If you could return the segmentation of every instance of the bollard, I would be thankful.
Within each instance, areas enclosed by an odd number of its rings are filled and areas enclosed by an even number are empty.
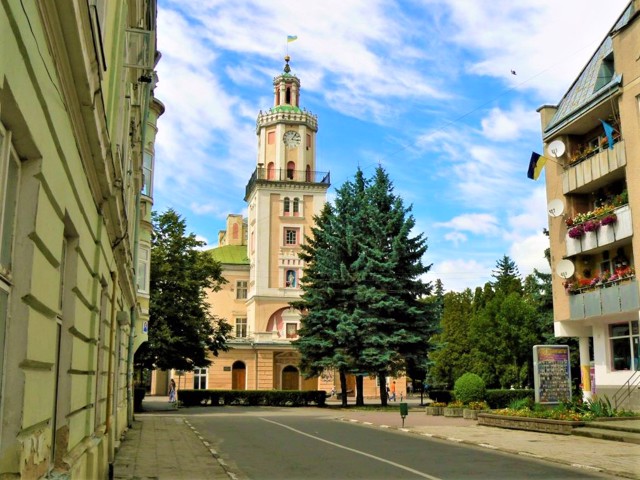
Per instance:
[[[404,423],[405,419],[408,414],[408,403],[400,403],[400,414],[402,418],[402,426],[404,429]]]

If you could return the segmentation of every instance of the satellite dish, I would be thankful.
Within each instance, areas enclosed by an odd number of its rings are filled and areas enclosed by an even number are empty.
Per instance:
[[[556,273],[561,277],[565,279],[569,278],[573,275],[575,271],[575,267],[573,263],[569,260],[565,260],[559,261],[556,267]]]
[[[560,199],[554,199],[549,202],[547,207],[548,213],[551,217],[556,217],[561,216],[564,210],[564,204],[562,200]]]
[[[565,149],[565,144],[560,140],[554,140],[548,145],[547,150],[553,157],[558,158],[562,156],[565,152],[566,148]]]

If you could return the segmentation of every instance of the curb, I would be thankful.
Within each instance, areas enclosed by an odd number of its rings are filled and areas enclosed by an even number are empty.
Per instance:
[[[633,479],[638,480],[640,477],[628,472],[623,472],[566,461],[562,459],[551,458],[523,451],[509,449],[475,441],[455,438],[428,432],[421,431],[416,429],[374,424],[370,422],[342,417],[335,420],[359,424],[364,426],[383,429],[389,429],[420,436],[462,444],[480,447],[488,449],[535,459],[583,470],[607,474],[617,477]]]

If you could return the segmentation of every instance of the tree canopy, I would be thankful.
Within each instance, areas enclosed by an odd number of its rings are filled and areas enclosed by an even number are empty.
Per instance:
[[[204,243],[196,239],[194,233],[186,234],[186,221],[174,210],[170,209],[161,214],[152,212],[153,229],[151,251],[150,303],[149,322],[149,338],[136,353],[136,364],[149,368],[191,370],[197,367],[206,367],[211,363],[208,357],[209,352],[216,356],[220,350],[226,351],[226,337],[232,328],[228,323],[211,315],[206,299],[206,289],[218,290],[225,281],[221,274],[221,266],[208,253],[198,250]]]
[[[412,236],[415,220],[401,198],[393,193],[393,186],[384,170],[378,166],[373,179],[366,179],[361,170],[357,171],[353,181],[348,181],[338,189],[334,208],[328,205],[316,219],[316,225],[301,254],[306,266],[302,284],[302,299],[292,305],[305,313],[299,339],[295,343],[301,352],[303,371],[316,375],[319,369],[330,367],[338,368],[343,373],[355,373],[360,382],[363,375],[380,375],[380,389],[384,391],[384,377],[406,367],[406,357],[425,355],[434,322],[427,304],[419,299],[430,292],[430,285],[420,279],[430,269],[421,262],[427,247],[423,234]]]

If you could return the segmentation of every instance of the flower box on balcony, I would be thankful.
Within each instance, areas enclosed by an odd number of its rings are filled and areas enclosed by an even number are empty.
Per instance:
[[[585,251],[597,248],[598,245],[597,234],[595,231],[585,231],[585,232],[581,239],[581,245],[582,251]]]
[[[567,235],[566,238],[566,244],[567,256],[572,256],[582,252],[581,241],[579,238],[572,238]]]
[[[616,210],[617,220],[614,224],[614,229],[615,239],[618,240],[629,237],[633,234],[632,222],[631,213],[629,205],[624,205]]]
[[[598,245],[606,245],[615,242],[614,228],[613,224],[608,224],[606,225],[602,225],[599,229],[597,233],[597,241]]]

